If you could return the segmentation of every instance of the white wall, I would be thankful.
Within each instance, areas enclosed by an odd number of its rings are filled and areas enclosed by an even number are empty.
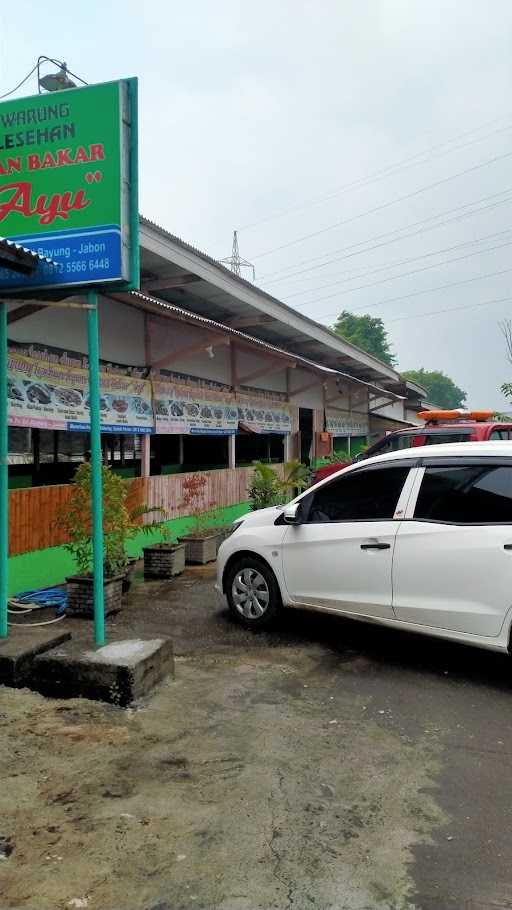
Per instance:
[[[128,365],[145,365],[143,315],[140,310],[101,296],[99,313],[100,331],[100,355],[102,359]],[[86,312],[74,309],[46,308],[32,315],[10,325],[8,334],[10,339],[24,343],[32,342],[61,348],[65,351],[76,351],[87,354],[87,317]]]
[[[377,416],[397,420],[406,421],[409,419],[406,415],[405,405],[405,401],[395,401],[376,411],[375,416]],[[379,399],[372,402],[372,410],[379,407],[379,404],[386,399]]]

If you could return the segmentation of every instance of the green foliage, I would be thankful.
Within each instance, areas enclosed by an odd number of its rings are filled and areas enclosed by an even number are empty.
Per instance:
[[[333,328],[334,332],[356,346],[391,366],[396,364],[396,358],[392,351],[390,342],[382,318],[367,315],[356,315],[343,310],[338,317]]]
[[[253,511],[279,504],[280,500],[280,493],[278,485],[278,478],[276,473],[270,465],[263,462],[255,462],[253,476],[248,490],[248,494],[251,505]]]
[[[69,542],[66,547],[76,561],[79,574],[85,575],[91,572],[93,567],[92,552],[91,465],[87,463],[80,466],[76,473],[70,500],[59,514],[59,524],[69,537]],[[126,483],[106,466],[102,466],[103,503],[104,559],[104,569],[107,577],[115,575],[122,571],[127,563],[124,544],[130,530],[130,517],[126,506],[127,490]]]
[[[412,370],[406,371],[401,374],[404,379],[414,382],[422,386],[427,391],[427,398],[429,402],[436,405],[441,408],[450,409],[459,408],[465,405],[467,397],[467,393],[455,385],[454,381],[441,371],[428,371],[423,368],[417,370]]]
[[[134,509],[129,513],[130,523],[130,527],[127,534],[127,539],[131,539],[137,536],[141,532],[146,535],[150,535],[155,531],[160,531],[164,542],[170,539],[170,531],[162,517],[161,519],[147,524],[140,522],[146,515],[153,514],[165,515],[165,511],[162,506],[149,507],[144,503]]]
[[[317,460],[316,465],[317,468],[328,465],[332,465],[346,462],[350,464],[351,458],[347,450],[341,449],[335,449],[331,455],[325,456]]]
[[[300,491],[308,485],[311,473],[307,466],[297,461],[285,462],[282,480],[272,466],[264,462],[255,462],[253,476],[248,491],[252,510],[257,510],[281,504],[293,496],[296,490]]]
[[[111,577],[125,571],[128,559],[125,549],[126,542],[141,531],[148,533],[163,526],[163,522],[157,522],[150,525],[141,525],[140,521],[144,515],[155,512],[163,513],[161,508],[142,505],[129,512],[127,506],[129,487],[125,480],[113,473],[109,467],[102,465],[104,556],[104,569],[106,577]],[[92,547],[91,466],[88,462],[80,466],[76,472],[70,500],[61,510],[58,517],[59,526],[67,535],[70,541],[64,547],[74,558],[80,575],[91,574],[93,567]]]
[[[503,383],[500,388],[500,390],[504,396],[508,398],[512,398],[512,383]]]
[[[304,464],[295,460],[284,463],[283,479],[278,479],[279,490],[283,494],[285,501],[295,494],[295,490],[300,491],[307,487],[311,479],[312,473],[311,469]]]

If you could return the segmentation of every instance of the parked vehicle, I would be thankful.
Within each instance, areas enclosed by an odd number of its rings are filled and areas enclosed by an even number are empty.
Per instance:
[[[426,421],[425,426],[394,431],[379,440],[358,457],[359,460],[411,447],[418,447],[446,443],[469,442],[502,441],[512,439],[512,422],[509,424],[492,420],[493,411],[468,412],[456,411],[427,411],[418,413],[418,417]]]
[[[365,460],[314,486],[287,505],[250,513],[235,522],[232,534],[219,550],[217,591],[226,596],[231,612],[241,623],[254,628],[267,624],[285,606],[330,612],[505,652],[509,650],[512,615],[512,447],[503,441],[416,447]]]
[[[494,412],[488,411],[439,410],[419,412],[418,417],[426,421],[425,425],[389,432],[353,460],[359,461],[390,452],[415,447],[445,443],[468,442],[480,442],[494,440],[512,440],[512,422],[508,424],[491,419]],[[347,466],[350,462],[340,460],[340,462],[324,465],[315,472],[313,482],[317,483]]]

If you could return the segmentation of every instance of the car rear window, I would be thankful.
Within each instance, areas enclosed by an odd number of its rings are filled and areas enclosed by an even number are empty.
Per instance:
[[[456,432],[431,432],[433,433],[424,432],[425,440],[424,445],[445,444],[469,441],[471,436],[471,429],[459,430]]]
[[[476,465],[441,467],[430,466],[426,468],[415,509],[415,519],[463,524],[486,523],[512,523],[512,466],[488,465]]]

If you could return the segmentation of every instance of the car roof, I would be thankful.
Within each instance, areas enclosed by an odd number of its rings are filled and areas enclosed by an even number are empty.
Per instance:
[[[438,458],[459,456],[464,457],[472,456],[485,457],[512,457],[512,441],[499,441],[465,442],[440,444],[407,448],[365,459],[352,467],[360,467],[364,465],[383,463],[389,461],[409,459],[414,460],[423,457]]]
[[[512,420],[506,423],[502,421],[488,421],[466,420],[461,420],[443,421],[436,421],[428,422],[420,426],[399,429],[391,432],[394,435],[422,435],[437,430],[451,430],[455,433],[458,428],[466,429],[470,429],[481,426],[488,427],[500,427],[509,428]]]

